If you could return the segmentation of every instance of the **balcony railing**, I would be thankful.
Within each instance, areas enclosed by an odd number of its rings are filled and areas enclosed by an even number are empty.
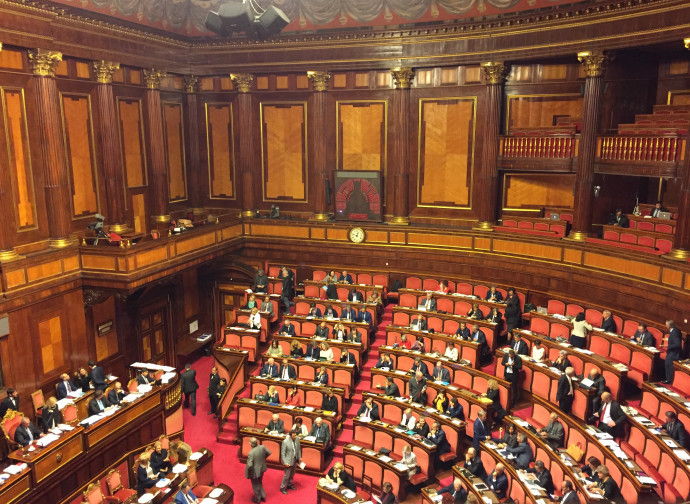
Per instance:
[[[556,159],[571,159],[578,156],[579,136],[575,135],[541,135],[539,136],[503,136],[500,140],[500,155],[504,158],[533,158]]]
[[[597,138],[597,158],[604,161],[628,161],[677,163],[683,159],[687,137],[679,135],[671,135],[667,136],[605,136]]]

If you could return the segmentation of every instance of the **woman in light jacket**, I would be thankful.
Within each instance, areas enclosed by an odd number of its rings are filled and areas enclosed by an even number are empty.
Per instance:
[[[592,331],[592,326],[586,321],[584,312],[580,312],[572,322],[573,327],[569,341],[571,345],[577,348],[586,348],[587,344],[587,335],[589,331]]]

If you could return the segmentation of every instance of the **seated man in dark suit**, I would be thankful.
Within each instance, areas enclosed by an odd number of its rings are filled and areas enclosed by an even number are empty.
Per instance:
[[[326,446],[328,446],[330,442],[330,430],[327,424],[323,422],[322,417],[317,417],[314,422],[310,431],[309,435],[315,437],[317,443],[322,443]]]
[[[546,468],[544,464],[541,460],[537,460],[534,465],[534,468],[528,468],[525,472],[535,474],[537,477],[537,484],[543,488],[549,494],[554,494],[555,489],[552,477],[550,471]]]
[[[478,454],[474,447],[469,447],[465,455],[465,461],[464,466],[472,475],[477,477],[483,480],[486,480],[487,474],[481,458]]]
[[[383,395],[391,397],[399,397],[400,395],[399,387],[395,383],[393,377],[390,376],[386,378],[386,385],[381,384],[376,387],[383,390]]]
[[[20,446],[28,446],[30,443],[44,435],[30,420],[28,417],[23,417],[20,424],[15,430],[14,439]]]
[[[310,317],[317,318],[322,318],[322,314],[320,308],[319,309],[313,301],[310,305],[310,309],[308,315],[306,316]]]
[[[100,388],[105,390],[106,386],[106,381],[105,374],[102,367],[98,366],[94,361],[89,361],[88,365],[90,368],[89,376],[95,390]]]
[[[457,336],[464,340],[470,340],[471,338],[471,334],[469,328],[467,328],[466,322],[462,321],[464,322],[460,322],[459,328],[457,330],[455,334]]]
[[[357,343],[361,343],[362,341],[362,336],[360,331],[355,327],[354,326],[345,340],[350,342]]]
[[[468,495],[467,490],[463,486],[462,482],[459,478],[455,478],[452,483],[442,488],[437,491],[438,494],[443,494],[448,493],[453,499],[453,503],[465,503]]]
[[[319,359],[320,355],[320,348],[317,341],[316,340],[312,340],[310,345],[308,346],[307,346],[304,357],[306,358],[310,358],[315,360]]]
[[[343,270],[337,281],[340,283],[353,284],[353,279],[351,275],[345,270]]]
[[[669,410],[665,414],[666,423],[661,428],[682,447],[686,447],[687,437],[687,432],[682,422],[677,419],[677,415],[674,411]]]
[[[341,309],[341,320],[350,321],[356,321],[357,319],[357,311],[353,308],[351,308],[347,305],[343,305]]]
[[[484,300],[496,302],[501,302],[503,299],[502,293],[496,289],[496,286],[492,285],[487,293]]]
[[[122,385],[119,381],[114,384],[112,389],[108,392],[107,399],[110,404],[120,404],[122,400],[129,393],[122,389]]]
[[[285,431],[284,424],[284,420],[280,419],[278,414],[276,413],[272,415],[272,418],[264,429],[264,433],[274,433],[283,434]]]
[[[320,323],[320,325],[316,328],[314,337],[321,339],[328,339],[329,337],[330,331],[328,325],[327,325],[325,320]]]
[[[78,390],[78,389],[70,378],[67,373],[60,374],[60,381],[57,385],[57,398],[62,399],[66,398],[69,394]]]
[[[622,214],[622,210],[619,208],[615,210],[615,215],[612,216],[609,222],[609,226],[610,225],[618,226],[624,228],[629,228],[629,220],[626,215]]]
[[[357,361],[355,355],[348,349],[346,348],[341,351],[340,362],[340,363],[347,364],[352,364],[357,365]]]
[[[352,287],[349,292],[347,300],[350,302],[364,303],[364,297],[362,293],[363,292],[357,291],[355,287]]]
[[[431,377],[428,370],[426,363],[422,361],[420,357],[415,357],[414,362],[409,372],[415,374],[417,371],[421,371],[424,377],[430,379]]]
[[[90,416],[98,414],[106,410],[105,409],[111,405],[106,398],[102,390],[96,390],[94,398],[89,401],[88,408],[88,412]]]
[[[152,386],[155,385],[156,380],[152,377],[149,375],[149,371],[147,369],[143,369],[139,374],[137,377],[137,381],[138,385],[148,385]]]
[[[357,318],[357,322],[362,322],[367,323],[370,327],[373,325],[373,321],[370,313],[363,307],[359,310]]]
[[[425,316],[423,315],[418,315],[417,317],[411,320],[410,327],[413,330],[419,331],[423,331],[427,330],[427,321]]]
[[[516,464],[519,469],[528,469],[533,459],[533,455],[532,450],[527,441],[527,436],[523,433],[518,433],[518,445],[513,448],[508,447],[505,449],[508,453],[516,456]]]
[[[631,340],[643,346],[654,347],[656,346],[656,343],[653,334],[647,330],[647,324],[640,323],[637,330],[631,338]]]
[[[324,317],[327,318],[339,318],[339,315],[337,310],[330,305],[326,305],[324,313]]]
[[[565,435],[563,426],[560,422],[557,414],[553,412],[550,415],[548,424],[543,428],[538,431],[538,435],[550,446],[555,449],[561,448],[563,446],[564,436]]]
[[[668,212],[668,210],[664,207],[660,201],[655,202],[655,207],[651,210],[650,215],[653,218],[659,218],[659,214],[662,212]]]
[[[374,403],[372,398],[368,397],[362,404],[358,410],[356,416],[359,416],[361,418],[367,418],[371,420],[380,420],[378,405]]]
[[[434,420],[434,422],[427,438],[432,441],[437,447],[436,454],[437,457],[451,451],[451,447],[449,442],[447,440],[446,435],[444,431],[441,427],[440,422]]]
[[[57,427],[63,420],[62,415],[57,406],[57,399],[54,397],[50,397],[46,402],[41,414],[41,426],[44,433],[47,433],[51,429]]]
[[[617,328],[616,323],[613,317],[611,312],[608,310],[604,310],[602,313],[603,317],[601,327],[604,331],[613,333],[617,333]]]
[[[565,369],[572,366],[567,356],[567,352],[564,350],[560,350],[557,359],[551,363],[551,366],[558,369],[562,372],[565,372]]]
[[[433,292],[426,292],[426,298],[420,302],[420,306],[422,306],[426,311],[431,312],[435,312],[437,309],[437,301],[433,297]]]
[[[479,320],[483,320],[485,317],[484,313],[482,312],[477,303],[473,303],[472,307],[468,313],[467,312],[467,317]]]
[[[623,411],[619,403],[613,400],[610,392],[604,392],[601,396],[601,408],[596,412],[591,420],[601,430],[610,434],[615,438],[619,437],[622,433],[622,429],[627,417]]]
[[[275,378],[279,377],[279,367],[275,362],[273,358],[269,358],[262,368],[260,374],[261,376],[265,376],[271,378]]]
[[[296,335],[295,328],[295,327],[290,320],[291,319],[285,319],[285,320],[280,329],[279,332],[281,335],[285,335],[294,336]]]
[[[435,366],[433,370],[433,374],[432,376],[434,381],[438,381],[448,383],[450,383],[450,372],[444,367],[442,362],[438,361]]]
[[[146,452],[139,457],[139,465],[137,469],[137,491],[139,496],[142,496],[148,488],[153,488],[161,476],[159,472],[155,472],[150,462],[150,454]]]
[[[499,499],[503,499],[506,497],[506,493],[508,489],[508,479],[504,472],[505,471],[503,463],[497,463],[493,472],[486,478],[486,483],[490,490],[494,492]]]
[[[257,293],[261,293],[263,294],[267,293],[268,280],[268,276],[265,274],[263,269],[259,268],[255,276],[253,285],[252,286],[252,290]]]
[[[529,352],[527,344],[522,340],[520,333],[514,331],[513,336],[513,341],[509,346],[519,355],[528,355]]]
[[[282,380],[286,380],[295,379],[297,375],[295,367],[293,365],[289,364],[289,360],[286,358],[284,358],[280,367],[279,376]]]

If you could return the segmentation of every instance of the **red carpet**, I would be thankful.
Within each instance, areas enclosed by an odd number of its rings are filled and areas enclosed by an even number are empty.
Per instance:
[[[200,386],[197,396],[197,416],[192,416],[189,409],[184,409],[185,441],[194,448],[205,447],[214,452],[214,479],[216,483],[225,483],[235,491],[235,503],[249,503],[252,496],[250,481],[244,478],[244,464],[240,462],[237,455],[238,445],[230,444],[236,438],[236,415],[230,415],[220,436],[221,442],[217,440],[217,420],[207,414],[210,404],[207,394],[208,380],[213,361],[213,357],[203,357],[194,363],[193,367],[197,372],[197,380]],[[353,440],[353,418],[361,403],[361,392],[371,390],[371,369],[378,360],[378,347],[385,342],[385,327],[392,321],[392,306],[388,306],[384,312],[381,323],[376,330],[375,337],[362,368],[361,378],[352,401],[347,408],[343,430],[336,442],[333,452],[333,459],[328,467],[332,466],[335,461],[342,460],[342,447]],[[317,477],[298,473],[295,478],[296,490],[288,491],[288,496],[279,492],[283,471],[269,468],[264,478],[264,485],[267,496],[267,502],[280,502],[284,504],[311,504],[316,502],[316,491]],[[405,500],[405,504],[420,503],[422,498],[418,495],[412,495]],[[240,397],[249,397],[248,387]]]

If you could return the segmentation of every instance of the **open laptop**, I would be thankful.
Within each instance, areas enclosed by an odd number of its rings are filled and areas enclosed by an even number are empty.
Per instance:
[[[657,218],[661,219],[665,219],[670,220],[672,216],[673,215],[669,212],[660,212],[657,214]]]

